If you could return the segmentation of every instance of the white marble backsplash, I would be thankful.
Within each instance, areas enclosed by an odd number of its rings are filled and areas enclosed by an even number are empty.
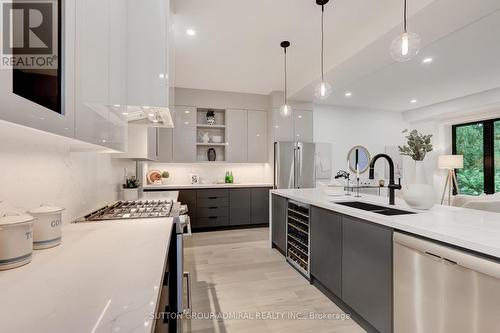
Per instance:
[[[169,184],[182,185],[191,184],[191,174],[198,174],[202,183],[211,183],[224,181],[226,171],[232,171],[235,183],[272,183],[273,179],[272,174],[272,165],[265,163],[247,163],[243,164],[227,163],[215,163],[217,164],[201,163],[170,164],[160,163],[146,163],[144,170],[146,171],[151,170],[168,171],[170,175]]]
[[[70,144],[68,139],[19,126],[1,122],[0,127],[0,202],[0,214],[13,210],[22,212],[38,206],[43,203],[48,203],[66,208],[63,217],[65,224],[101,206],[117,200],[119,193],[119,189],[124,177],[124,168],[135,172],[135,163],[129,160],[112,159],[110,154],[92,152],[78,153],[70,152]]]

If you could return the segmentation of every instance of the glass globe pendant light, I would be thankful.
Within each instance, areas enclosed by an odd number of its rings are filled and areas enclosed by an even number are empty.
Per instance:
[[[280,113],[282,117],[288,117],[290,116],[292,112],[292,108],[288,105],[287,100],[287,51],[286,49],[290,46],[290,42],[288,41],[284,41],[279,45],[283,48],[284,52],[284,103],[280,108]]]
[[[402,34],[395,39],[392,43],[390,47],[390,52],[393,59],[399,62],[404,62],[410,60],[417,55],[420,50],[421,46],[421,38],[415,33],[407,31],[407,0],[403,0],[403,30]]]
[[[329,83],[325,81],[324,76],[324,5],[330,1],[328,0],[316,0],[316,3],[321,6],[322,13],[321,14],[321,81],[315,88],[315,96],[320,99],[325,99],[330,96],[332,92],[332,88]]]

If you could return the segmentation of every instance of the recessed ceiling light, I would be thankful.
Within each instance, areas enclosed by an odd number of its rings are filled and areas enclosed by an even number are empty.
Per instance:
[[[185,110],[185,114],[190,114],[190,111],[189,110]]]
[[[128,112],[122,112],[122,115],[126,115],[125,116],[129,114]]]
[[[116,107],[114,108],[118,108],[122,106],[120,104],[116,104],[112,106]]]
[[[427,57],[423,59],[422,62],[424,64],[432,63],[433,62],[433,58],[431,57]]]
[[[155,116],[154,113],[149,113],[148,116],[150,117],[154,117]]]
[[[186,30],[186,34],[189,36],[194,36],[196,35],[196,31],[193,29],[191,28]]]
[[[298,118],[301,119],[302,119],[302,115],[299,115]]]
[[[151,121],[154,123],[158,123],[159,121],[155,119]]]
[[[150,109],[150,107],[148,106],[142,106],[143,109]]]
[[[351,97],[352,96],[352,92],[349,92],[349,91],[345,93],[345,97]]]
[[[413,104],[417,103],[417,99],[414,99],[410,100],[410,103]]]

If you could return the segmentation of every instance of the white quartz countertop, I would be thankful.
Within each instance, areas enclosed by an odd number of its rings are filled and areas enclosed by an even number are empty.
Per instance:
[[[273,184],[269,183],[235,183],[231,184],[222,183],[218,184],[182,184],[174,185],[176,184],[160,185],[150,185],[144,186],[144,190],[155,189],[167,190],[190,189],[200,189],[223,188],[254,188],[269,187],[273,187]]]
[[[396,208],[418,212],[416,214],[393,216],[387,216],[336,204],[343,201],[362,201],[387,206],[389,198],[363,194],[361,198],[355,198],[354,195],[348,196],[326,196],[322,189],[296,189],[274,190],[270,192],[287,198],[372,222],[411,233],[495,257],[500,258],[500,214],[496,213],[461,208],[436,205],[431,210],[425,211],[412,210],[401,200],[396,200]]]
[[[0,332],[5,333],[68,333],[121,332],[151,332],[153,325],[152,313],[156,310],[163,278],[167,253],[173,226],[172,218],[93,222],[64,225],[62,244],[55,248],[34,252],[32,263],[16,269],[0,272]]]

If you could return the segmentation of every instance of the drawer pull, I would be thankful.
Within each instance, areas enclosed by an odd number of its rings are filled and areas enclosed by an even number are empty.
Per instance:
[[[209,216],[211,217],[207,217],[210,219],[217,219],[217,216]]]
[[[212,200],[217,199],[217,197],[208,197],[208,199]]]
[[[217,209],[219,207],[208,207],[208,209]]]

